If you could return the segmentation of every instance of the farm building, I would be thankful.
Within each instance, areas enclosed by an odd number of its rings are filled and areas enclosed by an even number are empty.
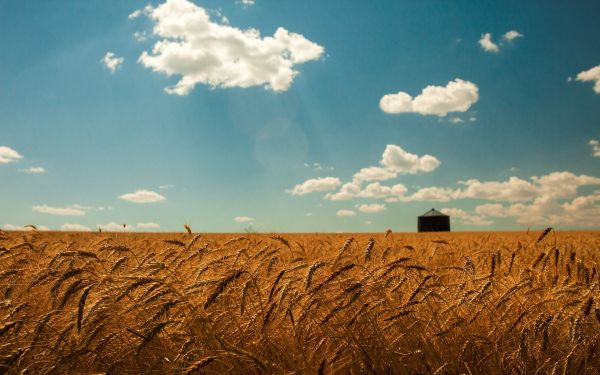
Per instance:
[[[418,232],[433,232],[450,231],[450,217],[432,208],[431,210],[418,217]]]

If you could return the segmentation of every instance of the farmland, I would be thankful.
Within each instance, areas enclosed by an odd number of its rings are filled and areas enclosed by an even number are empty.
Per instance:
[[[308,373],[340,374],[355,373],[489,374],[498,373],[596,373],[600,365],[600,305],[598,265],[600,254],[600,232],[585,232],[501,232],[415,234],[396,233],[316,234],[74,233],[28,231],[0,233],[0,373],[13,374],[111,373],[120,374],[155,373],[273,373],[277,374]]]

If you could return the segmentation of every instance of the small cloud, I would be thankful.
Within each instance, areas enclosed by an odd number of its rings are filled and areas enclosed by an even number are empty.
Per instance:
[[[20,169],[19,171],[24,173],[35,174],[39,174],[44,173],[47,171],[42,167],[32,167],[25,169]]]
[[[85,211],[77,207],[69,206],[62,208],[52,207],[45,205],[36,205],[31,208],[35,212],[53,215],[62,216],[85,216]]]
[[[147,39],[147,35],[145,31],[141,32],[134,32],[133,37],[136,41],[141,42],[146,41]]]
[[[573,81],[573,77],[569,76],[568,78],[567,76],[567,82],[572,82]]]
[[[588,70],[578,73],[576,79],[577,81],[586,82],[590,81],[595,83],[593,89],[595,93],[600,94],[600,64]]]
[[[313,215],[313,214],[309,212],[304,215],[308,217],[309,217]]]
[[[478,119],[474,116],[470,116],[469,119],[470,122],[474,122]]]
[[[78,224],[74,224],[66,223],[61,226],[61,231],[81,232],[91,232],[92,230],[91,228]]]
[[[133,193],[124,194],[118,197],[120,199],[135,203],[140,203],[138,204],[147,203],[153,203],[165,201],[166,199],[165,197],[153,191],[143,190],[138,190]]]
[[[466,112],[479,98],[477,84],[457,78],[448,82],[446,86],[436,86],[430,85],[423,89],[420,95],[413,97],[407,93],[401,91],[395,94],[387,94],[382,97],[379,104],[382,111],[390,114],[411,113],[415,113],[423,115],[435,115],[440,117],[444,117],[451,112]]]
[[[324,166],[321,164],[317,162],[311,163],[313,164],[304,163],[304,166],[308,168],[311,168],[317,171],[332,171],[335,169],[334,167]]]
[[[10,163],[15,162],[23,158],[23,156],[13,149],[6,146],[0,146],[0,164],[6,164]]]
[[[386,210],[386,206],[383,204],[374,203],[372,204],[364,204],[358,205],[356,206],[360,212],[372,214],[373,213],[378,213]]]
[[[301,184],[296,185],[291,189],[286,190],[286,192],[292,195],[303,195],[315,192],[321,192],[333,190],[340,186],[341,182],[339,178],[333,177],[326,177],[322,178],[310,179]]]
[[[337,216],[342,217],[351,217],[356,215],[355,211],[343,209],[342,210],[338,210],[336,213]]]
[[[597,140],[590,140],[588,144],[592,146],[592,155],[595,157],[600,157],[600,142]]]
[[[139,229],[159,229],[160,227],[161,226],[157,223],[151,222],[147,222],[145,223],[137,223],[136,227]]]
[[[519,171],[519,168],[518,167],[514,167],[514,166],[510,168],[510,172],[514,172]]]
[[[240,0],[240,3],[247,6],[250,6],[255,4],[255,0]]]
[[[114,53],[112,52],[107,52],[103,58],[101,60],[107,69],[112,73],[113,73],[123,64],[124,60],[124,58],[120,57],[116,57]]]
[[[123,232],[129,230],[133,230],[132,226],[128,224],[118,224],[114,222],[111,222],[107,224],[98,224],[98,226],[102,231],[109,232]]]
[[[462,118],[456,117],[452,117],[449,121],[453,124],[464,123],[464,120],[460,119]]]
[[[132,13],[128,15],[128,19],[135,19],[142,15],[142,10],[140,9],[138,9],[132,12]]]
[[[238,216],[234,218],[234,221],[241,223],[250,223],[254,221],[255,219],[251,217],[243,216]]]
[[[372,223],[372,221],[365,221],[364,224],[367,225],[371,225]]]
[[[166,185],[161,185],[160,184],[159,189],[164,190],[168,190],[173,188],[175,186],[170,184],[164,184]]]
[[[517,38],[521,38],[524,35],[515,30],[509,30],[511,31],[507,31],[502,37],[503,39],[509,42]]]
[[[495,53],[499,52],[499,48],[498,45],[493,42],[491,38],[491,33],[484,33],[478,42],[483,50],[487,52],[491,52]]]

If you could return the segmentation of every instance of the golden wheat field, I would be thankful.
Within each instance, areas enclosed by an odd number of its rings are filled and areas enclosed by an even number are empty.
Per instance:
[[[600,252],[600,232],[550,232],[540,240],[541,232],[416,234],[388,233],[358,234],[204,234],[59,233],[31,231],[0,234],[0,373],[71,374],[205,373],[210,374],[350,374],[355,373],[432,374],[483,374],[516,373],[527,374],[596,373],[600,367],[600,316],[598,263]]]

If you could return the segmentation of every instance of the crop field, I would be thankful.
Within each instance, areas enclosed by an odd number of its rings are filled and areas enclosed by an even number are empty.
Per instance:
[[[600,303],[598,265],[600,253],[600,232],[431,233],[318,234],[71,233],[30,231],[0,233],[0,374],[133,374],[144,373],[355,374],[359,373],[478,374],[596,374],[600,366]]]

